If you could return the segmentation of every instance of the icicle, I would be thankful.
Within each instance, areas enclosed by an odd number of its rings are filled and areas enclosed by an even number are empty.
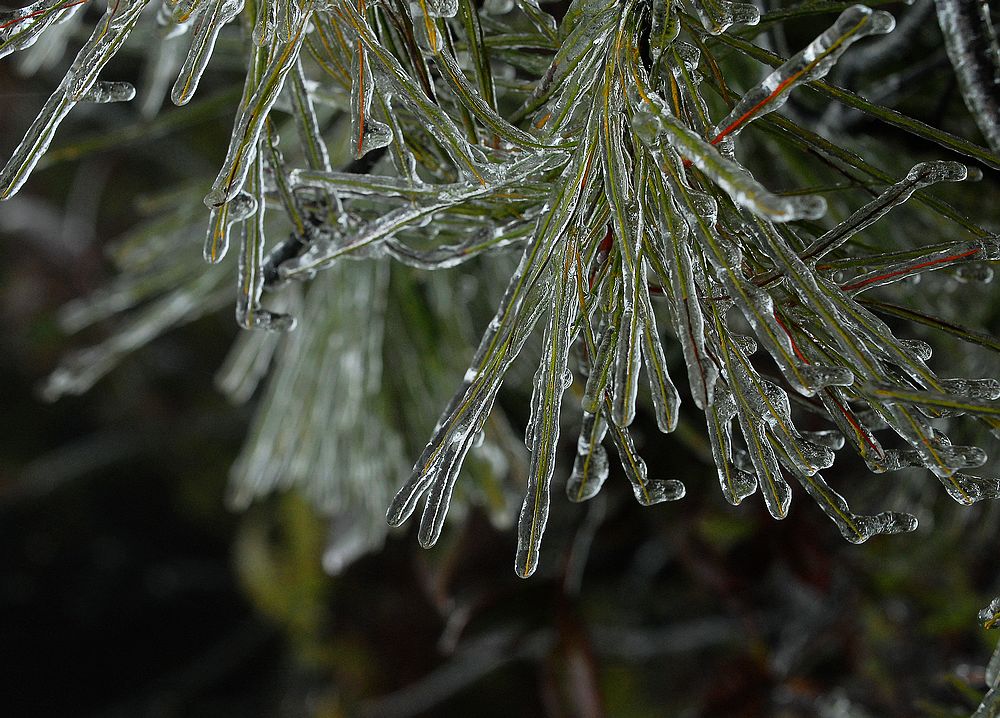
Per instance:
[[[421,536],[433,537],[433,528],[447,511],[454,483],[474,436],[483,426],[506,374],[549,300],[552,284],[543,280],[548,263],[560,241],[564,239],[576,210],[581,187],[596,145],[595,112],[584,133],[584,141],[576,148],[572,162],[550,194],[545,213],[539,217],[536,236],[522,255],[520,263],[512,276],[500,305],[482,338],[462,386],[452,399],[442,416],[432,438],[416,463],[410,478],[390,503],[386,518],[391,525],[399,525],[412,514],[422,494],[429,493],[421,522]]]
[[[371,59],[378,63],[380,84],[383,79],[388,83],[391,94],[405,103],[435,135],[443,148],[454,161],[463,179],[468,178],[485,186],[492,177],[491,169],[487,166],[481,150],[472,147],[465,135],[446,112],[426,95],[425,91],[416,83],[391,52],[387,51],[375,35],[365,19],[349,0],[340,0],[337,7],[338,11],[363,44]]]
[[[211,58],[218,36],[224,25],[232,21],[243,10],[244,0],[212,0],[212,4],[201,8],[193,27],[191,44],[171,93],[171,99],[175,105],[184,105],[190,101]]]

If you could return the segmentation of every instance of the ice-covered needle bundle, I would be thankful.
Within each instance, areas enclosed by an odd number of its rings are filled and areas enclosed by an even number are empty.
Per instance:
[[[683,497],[686,487],[672,477],[651,478],[630,433],[639,400],[647,392],[659,431],[673,432],[684,401],[702,412],[723,495],[734,505],[758,491],[775,519],[788,514],[792,481],[801,485],[851,542],[915,528],[915,518],[903,513],[855,514],[821,476],[843,447],[858,454],[874,473],[925,466],[953,499],[966,504],[1000,494],[1000,481],[962,473],[987,461],[982,448],[951,444],[940,418],[964,415],[998,433],[1000,384],[995,378],[943,378],[929,367],[930,345],[897,335],[884,318],[916,321],[996,351],[997,342],[979,331],[874,296],[872,290],[936,270],[985,276],[1000,255],[997,236],[927,192],[932,185],[977,180],[1000,165],[992,151],[889,109],[824,80],[845,53],[876,58],[895,20],[886,12],[848,3],[806,3],[761,14],[754,5],[713,0],[580,0],[543,9],[535,0],[421,0],[408,4],[398,0],[166,0],[154,10],[162,44],[190,31],[188,53],[159,53],[151,84],[176,76],[170,96],[177,105],[191,101],[225,25],[239,21],[248,68],[225,161],[203,200],[211,213],[203,257],[218,264],[237,236],[237,320],[248,330],[291,331],[296,317],[261,306],[265,292],[308,282],[321,297],[301,314],[311,338],[316,353],[288,351],[275,379],[295,398],[316,404],[315,385],[297,380],[300,361],[341,367],[343,391],[364,375],[351,407],[362,412],[381,392],[382,325],[371,318],[388,292],[378,273],[342,271],[345,260],[422,272],[455,267],[475,277],[507,265],[487,252],[518,252],[520,257],[463,379],[404,485],[389,504],[388,523],[401,525],[423,502],[418,539],[426,547],[438,540],[467,454],[481,442],[504,378],[528,341],[542,341],[524,436],[529,455],[527,490],[519,516],[516,572],[526,577],[536,569],[548,512],[567,389],[582,406],[577,453],[565,490],[573,502],[593,498],[611,471],[605,445],[613,446],[637,500],[646,506]],[[16,193],[45,151],[60,123],[77,103],[131,100],[132,85],[98,78],[143,15],[147,0],[113,0],[0,176],[2,197]],[[794,93],[817,94],[969,160],[926,160],[893,177],[827,121],[838,114],[775,113]],[[0,56],[27,47],[93,4],[42,0],[29,7],[0,15]],[[952,57],[972,113],[987,111],[998,89],[968,68],[1000,67],[988,10],[969,20],[985,42],[957,47]],[[188,292],[110,349],[114,357],[219,297],[222,269],[186,273]],[[938,236],[908,236],[908,246],[874,246],[864,238],[871,225],[906,201],[918,206]],[[242,491],[250,495],[278,484],[305,448],[303,434],[271,428],[280,441],[251,445],[248,473],[274,460],[268,451],[291,456]],[[753,40],[771,27],[826,14],[828,27],[786,60]],[[100,375],[76,362],[55,375],[49,393],[81,389]],[[338,398],[330,394],[310,417],[295,416],[300,432],[322,434]],[[376,495],[384,478],[369,470],[373,492],[320,490],[343,501]],[[325,481],[345,480],[352,468],[342,463]],[[748,147],[772,163],[740,162]],[[337,271],[337,290],[320,288],[330,269]],[[989,141],[995,118],[976,117]],[[263,365],[255,358],[242,366],[256,377]],[[942,19],[957,4],[940,0]],[[264,409],[278,411],[275,392]],[[383,451],[369,439],[365,452]]]

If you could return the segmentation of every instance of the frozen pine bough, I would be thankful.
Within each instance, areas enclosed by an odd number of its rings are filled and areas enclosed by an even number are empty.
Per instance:
[[[195,104],[223,37],[238,38],[245,76],[224,161],[198,198],[174,196],[171,213],[126,237],[114,251],[121,279],[63,313],[69,329],[125,313],[121,332],[68,358],[44,388],[49,397],[87,389],[122,356],[169,328],[234,301],[242,336],[219,380],[230,396],[246,401],[266,375],[267,387],[232,481],[237,506],[282,486],[299,486],[335,518],[328,564],[334,571],[383,540],[385,506],[391,526],[402,524],[420,508],[418,541],[433,546],[453,505],[487,503],[498,519],[512,514],[502,476],[525,455],[495,403],[523,348],[540,340],[523,443],[527,453],[515,570],[527,577],[538,567],[554,481],[563,477],[570,501],[590,500],[616,470],[643,506],[681,499],[688,488],[661,467],[647,467],[631,432],[640,407],[647,406],[659,431],[669,435],[684,416],[702,416],[722,495],[735,506],[758,492],[772,517],[783,519],[798,484],[852,543],[917,527],[907,512],[855,513],[824,477],[840,451],[854,451],[875,474],[920,466],[963,505],[1000,495],[1000,479],[966,473],[987,463],[985,450],[949,439],[955,416],[1000,436],[1000,383],[996,376],[939,376],[928,343],[906,335],[898,320],[940,330],[994,355],[1000,345],[986,333],[911,305],[913,281],[988,283],[1000,254],[996,228],[969,219],[934,194],[976,181],[994,182],[1000,159],[984,146],[916,120],[837,85],[834,68],[845,53],[861,68],[895,26],[892,15],[860,5],[840,4],[822,34],[786,58],[772,53],[760,38],[775,24],[829,12],[808,5],[764,14],[746,3],[575,0],[556,17],[533,0],[477,5],[473,1],[244,0],[41,2],[0,15],[0,54],[39,52],[68,23],[90,22],[91,33],[0,174],[0,197],[10,198],[26,183],[69,113],[80,103],[129,102],[138,90],[144,113],[154,112],[167,94],[176,105]],[[871,150],[808,118],[814,101],[837,102],[934,148],[940,159],[923,157],[901,170],[894,149]],[[956,20],[948,2],[938,12],[970,111],[984,113],[982,61],[953,36],[969,24],[995,49],[989,14]],[[108,61],[136,33],[146,40],[150,61],[145,88],[99,77]],[[488,296],[497,300],[452,399],[441,396]],[[422,452],[410,439],[433,406],[439,418]],[[403,487],[393,487],[406,455],[420,454]],[[203,239],[204,266],[187,240],[196,222]],[[575,459],[562,468],[560,449],[578,433]],[[933,232],[893,232],[884,216],[907,223]],[[992,119],[975,116],[994,151]],[[453,300],[465,281],[470,308]],[[565,403],[581,418],[563,422]],[[463,489],[462,472],[477,477]]]

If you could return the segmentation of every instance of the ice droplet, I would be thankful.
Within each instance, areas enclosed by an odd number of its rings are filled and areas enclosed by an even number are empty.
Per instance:
[[[214,264],[221,262],[228,250],[230,239],[230,229],[233,224],[244,220],[255,212],[257,208],[257,202],[249,193],[241,192],[230,202],[211,208],[207,235],[203,254],[205,261]]]
[[[98,81],[80,98],[80,102],[102,103],[125,102],[130,101],[136,96],[136,89],[131,83],[123,81]]]
[[[609,462],[607,453],[601,443],[607,431],[607,424],[599,414],[584,413],[573,469],[566,486],[566,494],[571,501],[580,502],[590,499],[599,492],[609,473]]]

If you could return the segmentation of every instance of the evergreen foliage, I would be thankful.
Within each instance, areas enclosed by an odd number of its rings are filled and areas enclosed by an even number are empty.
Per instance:
[[[383,540],[385,506],[391,526],[405,522],[423,501],[418,540],[427,547],[439,540],[451,503],[487,505],[500,522],[514,512],[509,492],[523,455],[496,400],[518,357],[539,347],[524,440],[528,450],[515,571],[529,577],[536,569],[549,512],[565,403],[576,406],[577,455],[565,489],[572,502],[594,498],[611,471],[605,443],[613,445],[636,499],[645,506],[683,498],[686,486],[657,466],[651,478],[631,428],[646,394],[659,432],[673,433],[690,403],[700,410],[723,496],[735,506],[757,492],[775,519],[788,515],[792,481],[800,485],[852,543],[916,528],[915,517],[896,511],[857,515],[823,476],[841,450],[856,453],[875,474],[922,466],[963,505],[1000,495],[1000,479],[967,474],[988,461],[982,447],[954,443],[944,431],[954,416],[1000,431],[1000,382],[994,377],[952,377],[954,361],[931,368],[931,345],[905,333],[916,322],[995,352],[1000,346],[986,333],[929,310],[913,282],[988,282],[1000,253],[996,230],[966,217],[935,193],[1000,168],[995,142],[998,48],[988,12],[968,17],[953,0],[936,3],[964,97],[991,149],[898,111],[838,83],[881,72],[906,73],[890,56],[921,28],[912,22],[895,41],[892,14],[847,2],[806,2],[761,13],[755,5],[711,0],[581,0],[545,10],[536,1],[400,0],[181,0],[147,8],[147,0],[112,0],[0,174],[0,197],[11,198],[44,159],[58,127],[78,104],[131,101],[133,84],[98,78],[133,33],[152,38],[140,105],[152,117],[171,83],[174,104],[192,104],[218,44],[239,34],[246,70],[228,148],[216,179],[199,190],[209,216],[202,257],[212,266],[235,254],[232,268],[205,266],[185,241],[206,211],[190,189],[173,194],[163,212],[125,236],[112,252],[120,274],[111,287],[65,309],[64,321],[73,330],[124,313],[121,328],[103,343],[70,356],[44,387],[49,398],[87,389],[123,356],[168,329],[232,301],[235,274],[236,320],[245,330],[218,382],[236,400],[247,400],[272,365],[267,388],[233,479],[233,501],[240,506],[278,486],[299,485],[335,518],[327,564],[334,571]],[[0,55],[59,48],[94,3],[43,0],[0,16]],[[924,159],[901,171],[895,147],[877,147],[848,131],[861,115],[902,131],[947,159]],[[430,440],[419,453],[412,439],[444,405]],[[457,481],[475,447],[480,457],[467,490]],[[420,453],[410,476],[390,499],[405,461]],[[782,46],[817,22],[825,24],[789,52]],[[475,347],[456,392],[452,385],[471,343]],[[956,41],[971,22],[981,42]]]

